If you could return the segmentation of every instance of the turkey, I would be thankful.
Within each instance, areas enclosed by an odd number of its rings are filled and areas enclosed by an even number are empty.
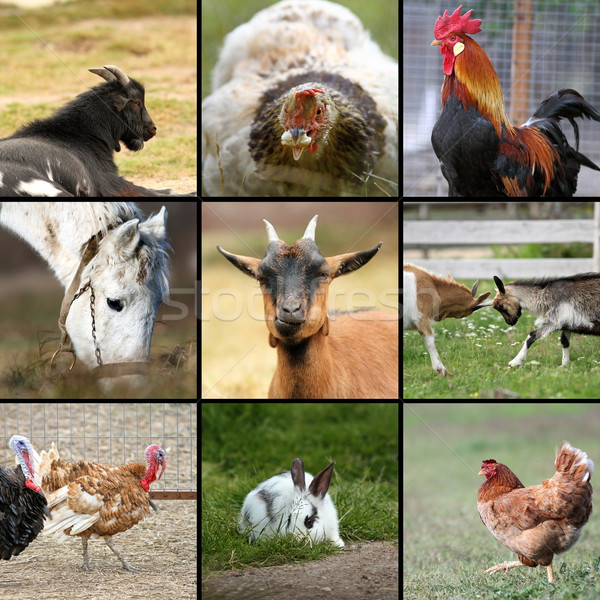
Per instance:
[[[46,500],[39,487],[34,481],[34,457],[36,453],[28,439],[22,436],[14,435],[9,442],[9,447],[16,453],[17,465],[14,469],[7,469],[0,466],[0,559],[9,560],[13,556],[17,556],[35,539],[44,526],[44,518],[50,516]]]
[[[395,196],[397,192],[398,166],[398,66],[369,36],[359,19],[347,8],[325,0],[285,0],[259,12],[249,21],[228,34],[213,74],[213,93],[203,101],[202,112],[203,180],[205,189],[210,196]]]
[[[166,452],[157,445],[149,445],[145,452],[147,465],[132,462],[122,466],[105,465],[83,460],[75,463],[62,461],[54,443],[52,443],[51,451],[41,451],[39,471],[42,489],[46,494],[53,521],[45,527],[44,534],[54,534],[59,541],[64,541],[69,536],[81,536],[83,547],[83,569],[90,569],[87,547],[90,536],[103,537],[107,545],[122,563],[124,569],[132,571],[138,570],[128,563],[115,547],[111,536],[127,530],[142,520],[155,506],[148,496],[150,484],[162,476],[166,467]],[[161,470],[157,477],[159,466]]]

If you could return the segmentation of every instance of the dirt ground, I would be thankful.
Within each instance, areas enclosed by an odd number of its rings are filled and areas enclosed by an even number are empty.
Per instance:
[[[157,190],[170,189],[172,194],[184,194],[196,192],[197,181],[195,177],[181,177],[177,179],[147,178],[135,178],[135,184],[139,186]]]
[[[295,565],[287,565],[278,567],[250,568],[244,571],[236,570],[223,574],[214,574],[203,580],[202,597],[207,600],[374,600],[390,600],[399,598],[398,577],[398,548],[389,542],[371,542],[346,545],[346,551],[324,559]]]
[[[52,536],[41,535],[20,555],[0,564],[0,599],[5,600],[156,600],[191,600],[197,598],[196,571],[196,517],[197,505],[196,501],[154,500],[159,510],[128,531],[115,535],[113,541],[120,552],[139,572],[130,572],[123,570],[120,563],[102,539],[90,539],[88,550],[92,570],[86,572],[82,567],[82,542],[75,537],[59,544]]]

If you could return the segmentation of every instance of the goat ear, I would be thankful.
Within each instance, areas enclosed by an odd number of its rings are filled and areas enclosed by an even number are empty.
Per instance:
[[[471,294],[474,298],[479,284],[479,280],[477,280],[474,284],[471,290]]]
[[[480,296],[473,302],[477,305],[473,307],[473,311],[475,311],[481,308],[492,305],[491,303],[483,304],[481,303],[485,300],[490,296],[491,292],[486,292]]]
[[[242,272],[251,277],[256,278],[258,269],[261,259],[232,254],[224,250],[219,246],[217,246],[217,250],[231,263]]]
[[[496,276],[494,276],[494,282],[495,282],[499,292],[502,294],[505,294],[505,288],[502,281]]]
[[[327,258],[325,259],[329,265],[332,279],[334,278],[357,270],[369,262],[379,250],[383,242],[379,242],[376,246],[368,250],[345,254]]]

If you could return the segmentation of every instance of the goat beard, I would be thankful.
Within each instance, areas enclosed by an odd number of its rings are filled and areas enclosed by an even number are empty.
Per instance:
[[[127,139],[121,140],[129,150],[133,151],[137,151],[141,150],[144,146],[144,141],[140,138],[129,138]],[[120,151],[120,147],[119,142],[116,142],[116,151]]]

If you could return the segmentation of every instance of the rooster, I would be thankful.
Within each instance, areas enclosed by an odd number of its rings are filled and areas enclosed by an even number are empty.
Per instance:
[[[567,442],[563,442],[555,460],[556,472],[552,478],[544,481],[539,485],[525,487],[508,467],[491,459],[483,461],[479,475],[485,475],[486,480],[480,487],[477,498],[479,514],[483,522],[493,535],[505,546],[517,554],[519,560],[501,563],[484,572],[491,573],[519,566],[535,567],[539,565],[547,566],[548,582],[554,583],[552,561],[555,554],[565,552],[576,543],[592,511],[592,487],[590,483],[595,465],[585,452],[573,447]]]
[[[586,117],[600,122],[600,115],[576,90],[564,89],[555,92],[543,101],[531,118],[521,128],[511,125],[505,111],[503,92],[497,75],[485,52],[469,35],[480,32],[481,19],[470,20],[472,9],[461,16],[462,5],[450,16],[447,10],[436,20],[433,45],[439,45],[443,60],[444,82],[442,88],[442,113],[432,132],[432,145],[440,161],[442,172],[449,184],[449,196],[572,196],[577,186],[577,178],[581,164],[596,170],[600,168],[578,151],[579,133],[575,118]],[[562,118],[568,119],[574,127],[577,150],[570,146],[559,124]]]
[[[42,489],[46,495],[52,518],[52,523],[45,526],[44,535],[53,534],[62,542],[69,536],[78,536],[82,538],[83,552],[83,569],[90,569],[87,547],[90,536],[102,537],[126,570],[133,571],[138,570],[128,563],[114,546],[111,536],[129,529],[142,520],[150,511],[150,507],[157,510],[148,493],[150,484],[162,476],[166,467],[165,451],[157,445],[151,445],[144,451],[147,464],[131,463],[121,466],[104,465],[83,460],[76,463],[66,462],[61,459],[54,442],[50,451],[40,453],[39,472]],[[157,476],[159,466],[161,470]]]
[[[398,64],[383,53],[371,39],[356,16],[345,7],[323,0],[284,0],[256,14],[249,22],[238,27],[228,35],[213,74],[213,93],[203,101],[203,180],[206,191],[213,196],[302,196],[395,195],[397,191]]]

